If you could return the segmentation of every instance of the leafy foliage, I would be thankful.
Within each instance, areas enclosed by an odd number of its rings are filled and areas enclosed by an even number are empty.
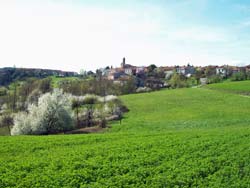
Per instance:
[[[102,97],[94,95],[88,95],[90,94],[83,96],[72,96],[72,107],[75,111],[77,121],[77,125],[79,128],[86,127],[90,127],[96,124],[99,124],[102,128],[106,127],[107,121],[107,120],[120,119],[122,118],[122,113],[125,112],[125,107],[119,98],[115,97],[117,96],[110,95]]]
[[[222,82],[223,78],[219,75],[214,75],[210,77],[209,76],[209,80],[208,78],[210,84],[214,83],[218,83]]]
[[[241,81],[246,80],[247,76],[246,74],[242,72],[237,72],[239,73],[236,73],[231,76],[231,80],[234,81]]]
[[[181,75],[177,73],[174,73],[171,78],[169,82],[172,88],[182,88],[187,86],[186,80],[185,76]]]

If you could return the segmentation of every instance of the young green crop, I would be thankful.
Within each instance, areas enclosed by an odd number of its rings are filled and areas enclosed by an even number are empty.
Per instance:
[[[158,92],[123,96],[122,99],[130,110],[120,124],[115,122],[105,134],[75,135],[33,136],[0,137],[0,187],[102,187],[235,187],[248,187],[250,183],[250,126],[250,98],[228,93],[204,89],[179,89],[177,90],[166,90]]]

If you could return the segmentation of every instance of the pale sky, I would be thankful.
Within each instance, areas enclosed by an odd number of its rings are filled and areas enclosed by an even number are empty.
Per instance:
[[[20,0],[0,0],[0,67],[11,67],[46,68],[73,71],[79,72],[80,69],[91,70],[107,66],[119,66],[123,57],[127,58],[127,63],[135,65],[144,65],[155,64],[159,66],[182,65],[189,63],[196,65],[222,64],[241,65],[250,64],[250,0],[120,0]]]

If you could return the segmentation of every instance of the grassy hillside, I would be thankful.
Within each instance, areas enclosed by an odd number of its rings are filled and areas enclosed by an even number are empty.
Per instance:
[[[234,125],[247,125],[250,123],[249,116],[250,99],[242,96],[203,89],[179,89],[177,90],[163,91],[151,93],[123,96],[122,98],[131,110],[127,115],[122,126],[114,126],[113,131],[117,130],[133,132],[161,132],[167,130],[182,130],[185,128],[207,128],[222,127]]]
[[[206,87],[208,88],[217,90],[222,91],[238,93],[246,94],[250,94],[250,81],[248,80],[246,81],[231,82],[227,82],[215,84],[207,85]]]
[[[105,134],[80,135],[36,136],[0,137],[0,187],[221,187],[248,187],[250,183],[250,125],[250,98],[224,92],[204,89],[181,89],[177,90],[167,90],[153,93],[129,95],[121,97],[130,110],[121,124],[115,123]]]

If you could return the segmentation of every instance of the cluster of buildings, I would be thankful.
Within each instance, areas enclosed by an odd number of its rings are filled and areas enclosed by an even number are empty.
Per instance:
[[[126,79],[130,77],[130,76],[134,76],[140,74],[148,72],[148,67],[139,67],[128,64],[126,64],[126,61],[124,57],[120,67],[116,68],[110,67],[112,68],[108,69],[102,70],[104,76],[106,76],[108,80],[117,80]]]
[[[186,66],[165,66],[159,67],[155,70],[158,72],[162,72],[165,74],[165,78],[169,78],[175,72],[179,74],[181,74],[187,77],[191,77],[192,75],[196,74],[197,71],[204,72],[204,74],[207,69],[214,75],[219,75],[223,77],[234,74],[240,72],[250,72],[250,65],[248,66],[242,67],[223,65],[225,66],[214,66],[196,67],[189,64]],[[137,76],[141,77],[141,75],[146,74],[150,71],[149,67],[143,66],[135,66],[128,64],[126,64],[126,60],[124,57],[120,67],[116,68],[111,67],[110,69],[105,69],[102,71],[104,76],[109,80],[118,81],[120,81],[128,79],[132,76]]]

